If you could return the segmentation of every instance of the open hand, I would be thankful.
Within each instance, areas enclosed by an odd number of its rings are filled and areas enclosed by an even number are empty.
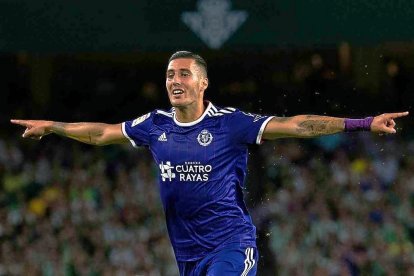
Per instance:
[[[374,118],[371,124],[371,131],[373,132],[386,133],[396,133],[396,129],[395,128],[396,124],[394,120],[395,119],[401,117],[407,116],[410,112],[401,112],[399,113],[385,113],[375,117]]]
[[[19,120],[13,119],[9,121],[14,124],[20,125],[26,128],[23,134],[22,135],[23,138],[29,138],[37,140],[39,140],[44,136],[51,133],[50,128],[53,122],[49,121],[37,120]]]

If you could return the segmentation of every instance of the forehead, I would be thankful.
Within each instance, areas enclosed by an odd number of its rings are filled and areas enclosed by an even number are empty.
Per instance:
[[[176,59],[175,59],[170,62],[169,62],[167,70],[175,70],[186,69],[190,70],[192,69],[196,69],[195,62],[195,60],[190,58],[178,58]]]

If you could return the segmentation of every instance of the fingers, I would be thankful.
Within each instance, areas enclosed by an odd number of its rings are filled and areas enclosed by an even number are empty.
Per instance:
[[[395,128],[396,124],[394,120],[391,118],[387,118],[385,122],[383,123],[382,127],[382,131],[386,132],[384,133],[389,133],[393,134],[396,133],[396,129]]]
[[[31,133],[29,128],[26,128],[23,134],[22,135],[23,138],[27,138],[31,136],[33,134]]]
[[[11,119],[10,121],[11,123],[27,127],[31,126],[30,125],[30,124],[28,120],[23,120]]]
[[[382,131],[385,133],[395,134],[397,132],[395,128],[396,124],[394,120],[396,118],[407,116],[409,113],[407,110],[406,112],[390,113],[386,113],[381,116],[383,116],[382,123],[383,124]]]
[[[23,138],[30,138],[36,140],[40,140],[43,136],[44,135],[40,135],[36,133],[35,133],[29,129],[27,127],[26,129],[22,135]]]
[[[395,134],[396,132],[396,130],[394,128],[390,127],[386,127],[382,130],[386,133]]]
[[[393,128],[395,128],[396,124],[394,120],[392,119],[391,119],[387,122],[387,126]]]
[[[409,113],[407,110],[406,112],[393,113],[389,113],[383,114],[388,118],[396,118],[403,117],[409,115]]]
[[[32,134],[30,130],[32,127],[28,120],[21,120],[11,119],[10,122],[14,124],[20,125],[26,127],[25,131],[24,132],[22,135],[23,138],[33,138]]]
[[[25,129],[22,135],[23,138],[30,138],[35,140],[39,140],[46,134],[44,126],[44,121],[32,120],[25,120],[11,119],[10,121],[11,123],[23,126]]]

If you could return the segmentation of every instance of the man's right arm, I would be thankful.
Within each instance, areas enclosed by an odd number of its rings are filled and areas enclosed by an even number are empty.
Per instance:
[[[111,144],[118,144],[127,143],[128,139],[123,135],[122,128],[122,124],[116,124],[94,123],[89,122],[75,123],[66,123],[50,121],[36,120],[11,120],[11,123],[18,124],[27,128],[21,137],[39,140],[44,136],[53,133],[61,136],[70,138],[88,144],[101,146]]]

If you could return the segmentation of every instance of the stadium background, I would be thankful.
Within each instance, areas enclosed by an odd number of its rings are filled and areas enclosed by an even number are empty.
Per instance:
[[[125,1],[111,4],[98,1],[18,1],[0,0],[0,180],[0,275],[176,275],[177,271],[166,231],[156,183],[157,170],[147,150],[123,146],[93,147],[51,136],[38,142],[21,140],[22,129],[9,124],[9,118],[27,118],[66,121],[98,121],[115,123],[136,117],[155,108],[169,108],[164,86],[166,60],[176,50],[185,49],[200,53],[208,61],[210,84],[206,97],[218,105],[238,107],[246,111],[284,116],[306,113],[358,117],[396,111],[413,111],[414,32],[411,20],[414,6],[408,1],[333,1],[329,4],[325,1],[208,1]],[[246,195],[246,201],[257,227],[260,253],[259,275],[401,275],[414,273],[414,137],[412,115],[397,122],[398,134],[381,136],[365,133],[344,134],[309,140],[285,139],[251,147]],[[248,17],[219,47],[208,45],[181,20],[183,12],[198,12],[202,2],[215,12],[203,11],[212,17],[226,3],[231,5],[227,11],[245,11]]]

